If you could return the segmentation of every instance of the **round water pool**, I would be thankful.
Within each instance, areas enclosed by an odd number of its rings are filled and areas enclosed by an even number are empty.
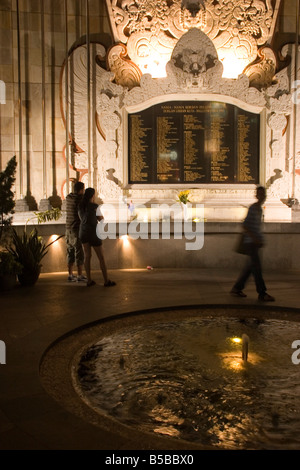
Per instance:
[[[300,341],[300,310],[272,306],[209,305],[168,308],[128,313],[103,319],[70,331],[47,348],[40,362],[40,377],[45,390],[67,410],[83,420],[76,433],[85,433],[85,423],[92,424],[101,449],[107,435],[113,436],[113,442],[123,448],[176,450],[195,449],[300,449],[300,347],[295,348],[295,341]],[[242,360],[242,334],[249,337],[248,361]]]
[[[180,318],[157,321],[149,324],[139,324],[138,318],[133,326],[107,334],[82,349],[73,368],[73,383],[79,395],[96,412],[103,413],[126,425],[142,431],[200,444],[204,446],[231,449],[300,449],[300,365],[293,364],[292,355],[297,352],[291,344],[300,337],[300,324],[294,321],[248,317],[238,318],[223,316],[198,316]],[[242,360],[242,334],[249,336],[248,361]]]

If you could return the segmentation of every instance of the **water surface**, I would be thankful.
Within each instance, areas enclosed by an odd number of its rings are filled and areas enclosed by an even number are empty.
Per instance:
[[[291,357],[294,351],[291,346],[293,341],[300,338],[300,323],[277,320],[264,320],[208,317],[187,319],[136,326],[103,338],[85,351],[79,363],[76,384],[87,403],[92,407],[134,428],[218,448],[239,449],[300,449],[300,367],[292,363]],[[233,342],[233,338],[241,338],[242,334],[247,334],[250,339],[248,361],[242,361],[242,343]]]

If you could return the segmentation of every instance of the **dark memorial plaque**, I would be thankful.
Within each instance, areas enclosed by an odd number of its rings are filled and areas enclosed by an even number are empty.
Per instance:
[[[162,184],[173,184],[180,183],[197,184],[222,183],[232,184],[241,183],[247,184],[259,182],[259,160],[260,118],[259,114],[251,113],[231,104],[211,101],[191,102],[176,101],[156,105],[139,112],[128,115],[129,143],[129,183]]]

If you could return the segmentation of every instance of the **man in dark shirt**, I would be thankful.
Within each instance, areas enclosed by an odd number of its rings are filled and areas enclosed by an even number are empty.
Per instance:
[[[84,183],[80,182],[76,182],[74,186],[74,192],[67,195],[66,200],[66,237],[67,251],[68,277],[68,282],[82,281],[86,281],[86,277],[82,275],[82,270],[84,262],[84,256],[81,242],[78,237],[79,233],[80,220],[78,214],[78,205],[82,198],[84,191]],[[78,276],[73,275],[73,267],[76,263]]]
[[[246,253],[248,256],[248,261],[240,276],[234,285],[231,291],[232,295],[240,297],[247,297],[243,290],[248,279],[252,272],[254,277],[259,301],[275,301],[274,297],[270,295],[266,292],[267,290],[263,277],[261,263],[259,253],[259,249],[264,246],[264,239],[261,226],[262,218],[262,205],[266,198],[266,189],[262,186],[257,186],[256,193],[257,202],[256,202],[250,206],[246,217],[243,223],[244,235],[244,244]]]

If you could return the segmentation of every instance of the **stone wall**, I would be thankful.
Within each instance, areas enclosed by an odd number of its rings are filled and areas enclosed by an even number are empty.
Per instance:
[[[194,223],[193,230],[194,235],[190,234],[188,239],[183,232],[181,238],[175,239],[171,228],[170,239],[162,239],[162,232],[157,239],[151,239],[150,226],[147,239],[135,239],[129,238],[125,241],[117,235],[116,239],[106,239],[102,242],[108,269],[146,269],[148,265],[154,268],[207,268],[234,269],[238,270],[245,264],[245,256],[235,253],[235,249],[240,231],[240,223],[222,223],[206,222],[204,226],[204,243],[201,249],[186,250],[188,243],[196,249],[196,229]],[[263,266],[266,271],[276,270],[280,272],[291,270],[299,271],[299,262],[300,250],[299,239],[300,223],[265,223],[263,227],[266,245],[262,251]],[[66,259],[66,251],[65,236],[51,246],[47,254],[42,261],[42,272],[63,272],[67,270]],[[60,223],[52,224],[38,225],[38,231],[46,243],[51,242],[65,233],[65,225]],[[99,263],[94,252],[92,256],[92,270],[99,270]],[[17,230],[21,232],[24,226],[18,226]]]
[[[43,171],[42,94],[41,18],[41,0],[20,0],[20,28],[23,124],[23,157],[24,173],[23,182],[25,195],[31,209],[36,209],[43,196],[42,175]],[[66,133],[62,118],[59,87],[61,70],[65,57],[65,35],[64,0],[45,0],[45,72],[46,84],[47,182],[47,196],[53,198],[54,205],[60,202],[62,183],[66,176],[65,163],[62,153],[66,140]],[[16,0],[0,0],[0,79],[6,84],[6,104],[0,104],[0,170],[4,168],[7,162],[15,153],[18,157],[19,143],[18,95],[17,36]],[[68,0],[68,48],[74,44],[84,42],[86,33],[85,0]],[[97,0],[90,0],[90,30],[91,40],[97,40],[109,46],[111,42],[110,31],[105,2]],[[16,193],[17,199],[20,195],[17,175]]]
[[[43,197],[43,159],[42,112],[41,2],[37,0],[20,0],[20,29],[22,85],[23,137],[23,180],[24,194],[31,210],[37,209],[39,202]],[[65,57],[65,35],[64,2],[60,0],[44,0],[45,19],[46,107],[47,150],[46,181],[47,195],[54,206],[61,204],[62,186],[66,176],[66,167],[63,151],[67,139],[61,111],[60,78]],[[18,157],[19,141],[17,42],[16,0],[1,0],[0,7],[0,78],[6,85],[6,103],[0,105],[0,170],[4,168],[7,162],[15,153]],[[113,41],[105,1],[101,0],[90,0],[90,27],[91,41],[101,43],[107,50]],[[85,10],[86,0],[68,0],[68,47],[85,43],[86,25]],[[283,0],[280,10],[274,38],[274,43],[279,51],[285,43],[294,42],[295,20],[295,0]],[[19,180],[17,175],[16,198],[20,197]],[[71,180],[79,175],[72,169],[70,175]]]

